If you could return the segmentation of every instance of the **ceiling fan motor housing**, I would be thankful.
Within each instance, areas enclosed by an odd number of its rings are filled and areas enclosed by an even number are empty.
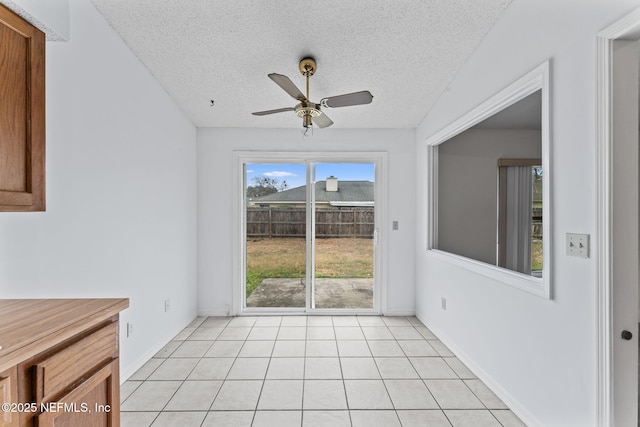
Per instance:
[[[315,72],[317,68],[317,65],[315,59],[310,57],[306,57],[301,60],[299,64],[299,69],[303,76],[312,76]]]

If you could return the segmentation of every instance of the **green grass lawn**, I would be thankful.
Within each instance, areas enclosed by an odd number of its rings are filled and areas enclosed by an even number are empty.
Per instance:
[[[543,247],[542,240],[534,238],[532,242],[532,271],[543,270],[543,253],[542,249]]]
[[[247,297],[262,283],[265,278],[304,278],[306,274],[306,242],[304,238],[269,238],[264,239],[247,239],[246,258],[247,268],[246,275]],[[373,240],[360,238],[328,238],[316,240],[316,256],[315,277],[332,278],[373,278]]]
[[[264,279],[269,278],[305,278],[305,270],[281,268],[276,268],[270,269],[266,268],[264,269],[247,269],[246,276],[247,297],[261,284]]]
[[[246,279],[247,297],[267,278],[304,278],[306,274],[306,242],[304,238],[274,238],[270,239],[247,239],[246,259],[247,263]],[[373,278],[373,240],[357,238],[329,238],[316,240],[316,259],[315,278]],[[534,239],[532,245],[532,271],[542,270],[543,266],[542,251],[542,239]]]

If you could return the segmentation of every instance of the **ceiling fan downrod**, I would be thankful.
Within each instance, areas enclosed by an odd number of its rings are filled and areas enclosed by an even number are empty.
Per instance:
[[[301,73],[306,77],[306,99],[309,100],[310,98],[310,85],[309,81],[311,76],[316,72],[317,65],[314,59],[310,57],[306,57],[301,60],[299,64],[299,68]],[[313,117],[309,111],[305,109],[303,116],[303,127],[306,128],[312,127],[312,121]]]

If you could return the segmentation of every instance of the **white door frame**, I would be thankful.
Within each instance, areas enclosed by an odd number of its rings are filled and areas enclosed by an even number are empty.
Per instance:
[[[617,336],[613,331],[612,294],[612,276],[613,272],[611,255],[612,251],[612,175],[613,171],[612,158],[613,141],[612,136],[612,82],[613,40],[627,37],[640,38],[640,7],[597,34],[597,82],[596,105],[597,112],[596,123],[596,241],[595,249],[596,267],[597,352],[597,425],[602,426],[614,425],[613,343]]]
[[[315,152],[263,151],[234,151],[234,199],[233,279],[232,306],[231,315],[256,314],[308,314],[339,315],[356,314],[384,314],[387,309],[387,282],[386,277],[387,265],[387,234],[382,224],[386,224],[388,212],[386,175],[387,167],[387,152]],[[320,163],[373,163],[375,167],[375,234],[376,244],[374,264],[374,309],[314,309],[302,308],[276,309],[246,308],[244,290],[246,266],[245,259],[245,228],[244,165],[248,163],[309,163],[307,162]]]

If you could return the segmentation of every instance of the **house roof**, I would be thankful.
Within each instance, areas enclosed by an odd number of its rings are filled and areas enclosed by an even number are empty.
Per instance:
[[[370,181],[338,181],[338,192],[326,191],[326,181],[317,181],[315,187],[315,192],[316,202],[327,203],[337,206],[342,205],[365,205],[373,203],[374,199],[374,183]],[[252,199],[252,202],[257,204],[264,203],[304,203],[306,199],[306,186],[301,186],[261,197]]]

